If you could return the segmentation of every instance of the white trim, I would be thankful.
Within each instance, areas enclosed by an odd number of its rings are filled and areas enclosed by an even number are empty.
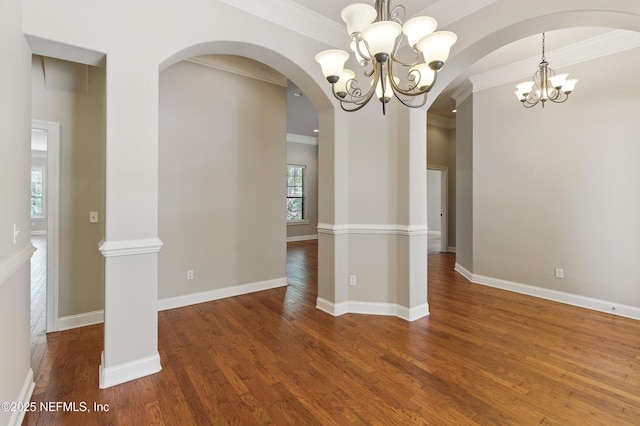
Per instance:
[[[387,224],[334,224],[318,223],[317,227],[318,233],[334,235],[348,234],[393,235],[411,236],[418,235],[427,235],[428,231],[427,225],[409,225]]]
[[[470,281],[474,283],[539,298],[570,305],[633,319],[640,320],[640,308],[608,301],[593,298],[554,290],[530,285],[513,282],[494,278],[476,274],[470,274],[470,278],[465,276]],[[456,272],[458,269],[459,264],[456,264]]]
[[[263,64],[244,57],[229,55],[203,55],[186,59],[186,61],[210,68],[216,69],[249,78],[280,86],[287,87],[287,79],[281,74],[269,67]]]
[[[161,240],[157,238],[153,238],[149,239],[131,240],[107,241],[102,240],[99,245],[99,249],[102,253],[104,257],[121,256],[155,253],[159,252],[163,244]]]
[[[287,226],[305,225],[309,225],[310,223],[310,221],[305,219],[306,220],[301,220],[287,221]]]
[[[451,2],[443,1],[436,1],[431,5],[419,12],[414,16],[424,15],[437,17],[438,25],[439,29],[445,27],[488,6],[497,1],[498,0],[475,0],[470,2],[460,2],[456,3],[455,7],[451,7]]]
[[[287,143],[294,143],[312,145],[317,146],[318,144],[317,137],[314,137],[302,135],[297,134],[287,133],[286,138]]]
[[[159,372],[162,368],[160,362],[160,356],[157,354],[115,366],[106,368],[104,367],[104,352],[102,352],[101,359],[101,363],[99,369],[99,388],[103,389],[133,380]]]
[[[474,91],[474,87],[470,80],[467,79],[461,84],[458,87],[452,94],[451,96],[456,102],[456,108],[464,102]]]
[[[305,235],[297,236],[287,237],[286,241],[289,242],[301,241],[316,240],[317,240],[319,235],[316,234],[312,235]]]
[[[322,42],[330,46],[342,48],[348,41],[345,43],[345,27],[339,23],[328,18],[316,12],[302,6],[293,1],[283,0],[220,0],[221,2],[239,9],[245,12],[256,16],[292,31]]]
[[[62,331],[96,324],[103,323],[104,321],[104,310],[98,310],[96,311],[62,317],[58,318],[58,331]]]
[[[35,250],[35,246],[29,244],[21,249],[14,252],[14,254],[0,261],[0,286],[6,280],[14,274],[29,261]]]
[[[194,293],[175,297],[158,300],[158,310],[160,311],[178,308],[207,302],[246,294],[261,291],[288,286],[287,277],[253,283],[227,287],[198,293]]]
[[[456,246],[450,246],[447,248],[447,252],[454,253],[456,253]]]
[[[35,387],[35,383],[33,379],[33,370],[29,367],[26,378],[17,401],[16,401],[19,406],[27,406],[30,402]],[[7,425],[12,426],[18,426],[22,424],[26,411],[27,410],[15,410],[12,414]]]
[[[429,308],[427,303],[413,308],[409,308],[397,304],[373,302],[351,301],[343,302],[336,304],[325,299],[318,297],[316,301],[316,308],[333,316],[340,316],[348,313],[355,314],[361,314],[385,316],[395,316],[408,321],[414,321],[429,315]]]
[[[465,278],[470,281],[472,281],[473,274],[461,265],[460,264],[456,262],[454,268],[455,271],[459,273]]]
[[[32,230],[31,233],[32,236],[45,236],[47,235],[47,231],[45,230]]]

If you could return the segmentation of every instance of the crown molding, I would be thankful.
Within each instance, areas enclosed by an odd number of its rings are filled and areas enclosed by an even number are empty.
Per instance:
[[[243,57],[228,55],[203,55],[187,59],[186,61],[211,68],[221,70],[257,80],[281,86],[287,87],[287,81],[286,77],[277,71],[259,62]]]
[[[640,47],[640,33],[622,30],[613,30],[602,35],[584,40],[546,53],[547,58],[551,58],[550,67],[557,71],[561,68],[588,61],[634,48]],[[482,73],[468,77],[473,86],[473,92],[483,90],[510,82],[530,78],[536,69],[541,57],[536,56]]]
[[[348,46],[349,40],[344,26],[322,15],[308,9],[290,0],[219,0],[223,3],[295,32],[331,46],[340,47]]]
[[[317,146],[318,144],[317,139],[318,138],[309,136],[301,135],[297,134],[287,133],[286,139],[287,143],[295,143],[311,145]]]
[[[437,19],[439,28],[449,25],[484,8],[497,1],[498,0],[479,0],[463,2],[457,2],[453,8],[450,0],[438,0],[436,3],[424,9],[415,16],[426,15],[431,16]]]
[[[465,80],[453,93],[451,96],[456,102],[456,106],[460,105],[465,100],[473,93],[474,86],[472,84],[469,80]]]

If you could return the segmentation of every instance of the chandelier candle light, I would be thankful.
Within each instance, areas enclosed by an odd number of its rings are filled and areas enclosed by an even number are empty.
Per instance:
[[[427,94],[435,83],[438,72],[448,58],[450,49],[458,38],[454,33],[446,31],[434,32],[438,23],[433,17],[421,16],[405,21],[405,7],[400,5],[390,9],[390,0],[375,0],[375,7],[362,3],[351,4],[342,10],[341,16],[347,27],[347,31],[352,40],[350,46],[357,60],[364,69],[363,73],[371,82],[364,93],[355,77],[355,71],[343,68],[350,55],[346,51],[334,49],[318,53],[315,58],[321,66],[323,74],[332,87],[333,94],[340,102],[342,109],[349,112],[361,109],[375,94],[382,103],[383,114],[387,113],[384,105],[394,96],[403,104],[412,108],[418,108],[426,104]],[[407,61],[400,60],[397,55],[405,35],[415,57]]]
[[[521,83],[516,86],[517,90],[514,92],[516,96],[522,103],[524,107],[530,108],[542,101],[542,108],[548,100],[557,103],[565,102],[579,80],[575,79],[567,79],[569,74],[556,74],[554,70],[549,67],[545,57],[545,35],[543,32],[542,37],[542,56],[539,68],[533,76],[533,81],[529,81]]]

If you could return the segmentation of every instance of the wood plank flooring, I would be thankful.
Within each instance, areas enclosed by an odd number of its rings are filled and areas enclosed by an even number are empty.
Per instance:
[[[33,245],[36,249],[31,258],[31,347],[32,349],[31,366],[35,373],[38,369],[43,356],[46,345],[46,322],[47,266],[47,236],[41,235],[34,235],[31,239]]]
[[[159,312],[159,349],[164,370],[157,374],[104,390],[98,390],[98,369],[102,340],[102,326],[98,325],[49,335],[44,358],[36,375],[37,383],[33,398],[36,403],[58,401],[108,405],[109,412],[29,412],[25,425],[200,425],[215,424],[338,425],[353,424],[386,425],[460,425],[473,424],[538,425],[640,425],[640,322],[471,284],[453,271],[454,254],[429,255],[429,290],[430,316],[410,323],[397,318],[350,314],[335,318],[316,309],[317,246],[315,241],[288,244],[288,287]]]

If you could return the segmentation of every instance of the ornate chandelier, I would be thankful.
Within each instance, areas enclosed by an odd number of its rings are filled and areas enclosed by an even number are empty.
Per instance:
[[[356,3],[348,6],[342,10],[341,15],[352,41],[350,47],[359,63],[364,69],[364,74],[371,82],[362,89],[355,77],[355,71],[343,68],[350,55],[346,51],[334,49],[318,53],[315,58],[321,66],[323,74],[332,87],[333,94],[340,102],[342,109],[349,112],[361,109],[376,94],[382,104],[383,114],[387,113],[384,105],[394,96],[403,104],[412,108],[418,108],[426,104],[427,94],[435,83],[438,72],[448,58],[450,49],[458,38],[454,33],[446,31],[434,32],[438,24],[434,18],[426,16],[415,17],[405,22],[405,7],[400,5],[391,9],[389,0],[375,0],[375,7],[368,4]],[[404,62],[397,57],[398,51],[405,35],[415,57]]]
[[[529,81],[521,83],[516,86],[517,90],[514,92],[516,96],[522,103],[525,108],[530,108],[542,101],[542,108],[548,100],[557,103],[565,102],[579,80],[575,79],[567,79],[569,74],[556,74],[554,70],[550,68],[545,56],[545,34],[542,32],[542,56],[539,68],[533,75],[533,81]]]

